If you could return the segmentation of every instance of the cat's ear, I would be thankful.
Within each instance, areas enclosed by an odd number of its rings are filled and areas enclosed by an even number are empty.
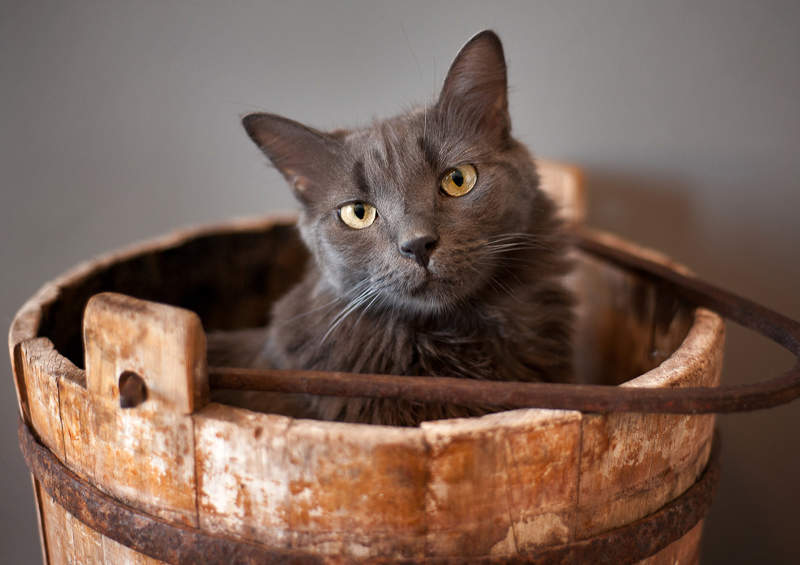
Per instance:
[[[498,36],[492,30],[484,30],[470,39],[462,48],[451,65],[436,105],[448,114],[454,114],[460,121],[469,121],[485,133],[499,137],[498,141],[506,141],[510,133],[510,120],[508,112],[507,79],[506,65],[502,44]]]
[[[314,187],[324,187],[337,163],[341,144],[337,138],[281,116],[263,113],[254,113],[243,117],[242,123],[249,136],[268,157],[289,183],[298,199],[305,204],[313,201]]]

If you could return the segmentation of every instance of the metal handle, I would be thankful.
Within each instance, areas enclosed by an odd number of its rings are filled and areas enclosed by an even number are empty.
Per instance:
[[[214,388],[240,389],[357,397],[401,398],[425,402],[444,402],[465,405],[487,405],[517,408],[527,407],[576,410],[595,413],[623,412],[696,414],[741,412],[768,408],[789,402],[800,396],[800,323],[760,305],[688,275],[606,244],[593,232],[581,228],[575,234],[578,247],[585,252],[669,287],[675,294],[698,306],[705,307],[772,340],[795,355],[796,362],[793,368],[779,376],[753,384],[714,387],[656,388],[633,388],[592,385],[482,381],[445,377],[418,377],[313,371],[291,371],[209,367],[210,386]]]

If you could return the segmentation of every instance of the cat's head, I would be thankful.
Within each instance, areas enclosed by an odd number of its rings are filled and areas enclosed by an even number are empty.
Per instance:
[[[435,312],[450,308],[494,282],[509,253],[532,243],[528,237],[536,206],[550,206],[539,190],[536,169],[526,148],[511,137],[508,109],[506,66],[501,42],[494,32],[484,31],[473,37],[458,54],[450,68],[437,101],[432,105],[358,129],[323,132],[279,116],[259,113],[246,116],[242,121],[249,135],[285,177],[303,207],[298,226],[327,283],[341,295],[353,297],[367,293],[377,302],[422,312]]]

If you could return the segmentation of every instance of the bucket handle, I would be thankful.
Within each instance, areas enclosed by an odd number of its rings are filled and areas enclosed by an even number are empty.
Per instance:
[[[757,383],[714,387],[640,388],[573,384],[484,381],[447,377],[419,377],[315,371],[295,371],[208,367],[211,388],[266,391],[354,397],[399,398],[424,402],[441,402],[472,406],[495,406],[507,408],[538,408],[576,410],[592,413],[626,412],[691,414],[743,412],[764,409],[787,403],[800,396],[800,323],[774,311],[687,274],[605,243],[598,233],[585,228],[575,230],[576,245],[580,250],[665,286],[692,304],[710,309],[722,316],[768,338],[795,355],[795,365],[783,374]]]

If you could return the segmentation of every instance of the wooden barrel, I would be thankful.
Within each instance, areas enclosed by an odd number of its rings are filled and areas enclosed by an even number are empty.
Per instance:
[[[408,428],[300,420],[209,402],[204,331],[252,327],[267,323],[268,305],[298,280],[307,257],[289,219],[270,218],[184,232],[86,263],[43,287],[16,315],[9,336],[27,459],[31,465],[45,561],[49,564],[194,562],[199,548],[214,547],[201,561],[256,562],[269,555],[277,561],[326,562],[438,560],[452,562],[536,560],[548,548],[588,547],[588,540],[619,540],[620,528],[642,523],[692,487],[707,467],[715,422],[713,415],[585,414],[574,411],[521,409],[468,419],[434,421]],[[572,283],[580,296],[576,365],[581,381],[631,387],[705,386],[718,384],[724,339],[724,324],[715,313],[685,304],[663,288],[578,252]],[[628,554],[647,563],[696,562],[703,521],[693,520],[675,540],[649,546],[640,539],[629,547],[650,547],[653,553]],[[545,184],[562,202],[567,218],[579,222],[583,209],[579,180],[573,170],[552,164],[544,167]],[[680,269],[664,257],[608,236],[607,241]],[[595,560],[611,559],[613,547]]]

